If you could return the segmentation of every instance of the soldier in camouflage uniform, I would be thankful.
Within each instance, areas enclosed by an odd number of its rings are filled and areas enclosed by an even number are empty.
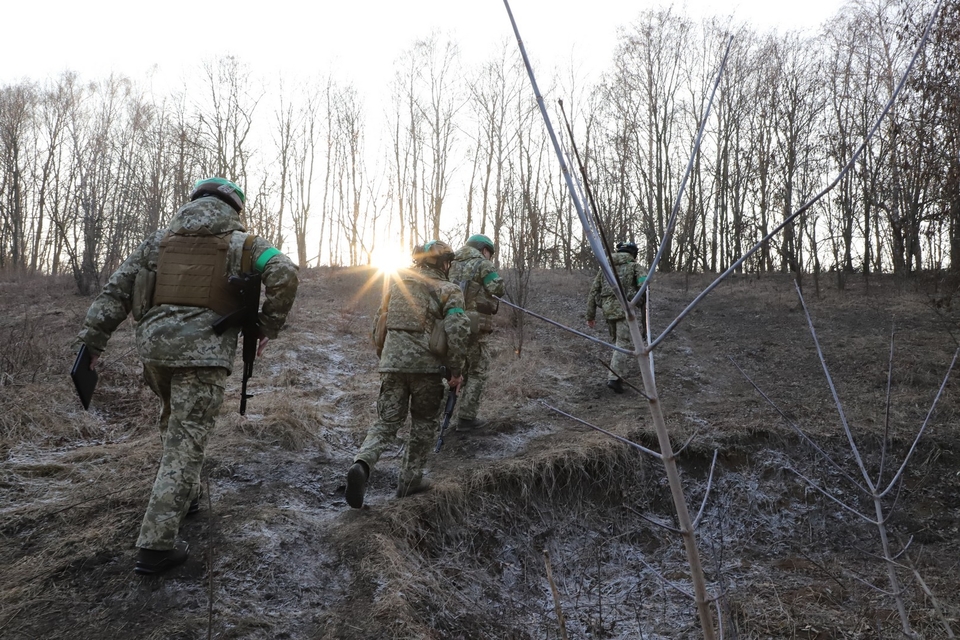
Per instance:
[[[377,404],[378,420],[370,429],[347,474],[346,499],[351,508],[361,508],[370,474],[385,449],[396,442],[396,436],[410,412],[412,424],[402,459],[396,495],[400,498],[428,490],[431,483],[422,475],[427,456],[435,438],[444,390],[441,366],[447,367],[449,388],[456,390],[462,382],[462,372],[469,333],[469,322],[463,308],[463,297],[459,288],[446,279],[454,255],[449,246],[439,241],[431,241],[415,251],[413,268],[401,272],[390,286],[377,312],[374,324],[374,340],[379,350],[380,391]],[[445,355],[439,355],[440,348],[430,349],[437,323],[442,323],[447,343]]]
[[[246,199],[240,187],[220,177],[196,182],[190,201],[179,209],[170,226],[148,237],[121,265],[88,310],[79,338],[92,353],[94,364],[116,328],[132,312],[138,322],[136,332],[137,346],[147,384],[160,397],[162,405],[159,427],[163,449],[159,468],[137,541],[139,549],[135,571],[142,574],[160,573],[187,560],[187,544],[176,540],[182,517],[199,508],[200,474],[206,444],[223,400],[225,381],[232,369],[240,330],[236,325],[218,336],[211,325],[224,314],[237,309],[241,302],[226,280],[244,267],[260,272],[266,295],[259,313],[260,329],[258,355],[269,340],[277,336],[293,303],[298,285],[297,267],[262,237],[248,236],[239,216]]]
[[[586,320],[591,328],[595,326],[596,308],[600,306],[607,321],[611,339],[617,346],[632,350],[634,347],[624,311],[617,299],[613,289],[601,272],[598,272],[590,291],[587,303]],[[638,250],[637,244],[631,243],[617,243],[616,251],[612,256],[612,265],[625,292],[627,300],[635,296],[646,277],[640,266],[635,261]],[[622,377],[629,369],[632,356],[615,350],[610,361],[610,370],[608,374],[607,386],[618,394],[623,392]],[[639,315],[642,326],[645,316],[645,302],[640,302]]]
[[[466,431],[477,428],[482,424],[477,418],[481,396],[487,380],[490,356],[488,337],[494,329],[492,316],[498,311],[498,302],[494,296],[503,296],[505,291],[504,283],[491,260],[495,253],[495,245],[486,235],[477,234],[470,237],[464,246],[456,252],[449,276],[450,281],[460,286],[464,294],[465,310],[471,322],[471,336],[467,352],[464,384],[457,400],[458,422],[457,431]]]

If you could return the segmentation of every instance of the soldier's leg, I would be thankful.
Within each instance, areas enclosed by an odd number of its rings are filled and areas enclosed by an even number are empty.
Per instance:
[[[481,396],[487,380],[489,365],[489,346],[485,340],[481,339],[471,344],[468,350],[468,356],[469,368],[466,372],[466,380],[457,400],[459,421],[474,421],[478,415]]]
[[[166,435],[170,414],[171,380],[176,368],[154,366],[144,364],[144,377],[147,384],[161,400],[161,410],[158,425],[162,443]],[[192,496],[188,514],[192,514],[198,512],[200,508],[201,489],[199,483]]]
[[[397,433],[406,421],[411,392],[405,378],[407,374],[395,373],[381,373],[381,384],[377,403],[378,421],[368,429],[364,442],[353,461],[366,463],[368,474],[373,468],[383,451],[395,443]]]
[[[410,405],[411,421],[410,435],[403,456],[398,487],[398,496],[416,492],[420,485],[428,454],[435,441],[439,417],[442,412],[442,403],[444,387],[441,376],[434,374],[406,374],[410,379],[411,397]]]
[[[611,360],[610,367],[614,372],[608,372],[608,380],[615,380],[619,377],[626,378],[630,371],[631,363],[635,357],[631,354],[622,353],[618,351],[614,351]],[[624,320],[615,321],[616,340],[615,344],[619,347],[631,350],[633,349],[633,344],[629,329],[628,323]]]
[[[172,374],[175,370],[168,367],[160,367],[144,364],[144,377],[147,384],[151,389],[159,398],[161,402],[161,412],[158,424],[162,440],[165,434],[170,415],[170,405],[171,383]]]
[[[163,453],[151,496],[142,524],[137,544],[141,549],[164,550],[173,549],[180,523],[188,508],[191,500],[198,492],[205,447],[223,400],[224,387],[227,371],[222,368],[190,368],[175,370],[171,378],[170,413],[163,441]]]

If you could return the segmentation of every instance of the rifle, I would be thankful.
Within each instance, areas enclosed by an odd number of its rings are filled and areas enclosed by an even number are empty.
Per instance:
[[[228,280],[228,284],[233,288],[238,291],[241,302],[240,308],[217,319],[212,326],[217,335],[222,335],[229,327],[240,326],[243,336],[243,370],[241,396],[239,413],[245,416],[246,400],[253,396],[247,393],[247,383],[253,372],[253,366],[257,353],[260,332],[259,315],[261,284],[261,274],[256,272],[232,276]]]
[[[457,398],[456,391],[450,390],[445,406],[443,415],[443,419],[441,423],[439,436],[435,448],[435,453],[439,453],[443,445],[444,441],[443,437],[446,430],[449,426]]]
[[[457,393],[450,388],[443,413],[443,418],[440,427],[440,431],[435,448],[435,453],[439,453],[444,443],[443,439],[445,432],[449,426],[457,399]],[[449,380],[450,372],[446,366],[440,366],[444,379]]]

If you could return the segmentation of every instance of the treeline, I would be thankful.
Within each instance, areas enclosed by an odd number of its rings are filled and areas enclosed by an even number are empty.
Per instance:
[[[463,66],[455,44],[435,34],[415,43],[396,60],[385,108],[372,116],[353,84],[328,77],[286,82],[255,79],[243,61],[231,57],[203,63],[181,90],[156,96],[128,78],[114,76],[89,83],[73,73],[42,81],[23,81],[0,88],[0,269],[72,274],[81,292],[92,292],[145,235],[169,220],[198,178],[219,174],[239,182],[248,191],[247,224],[303,264],[366,264],[372,252],[440,236],[457,244],[469,233],[486,232],[501,246],[500,260],[529,267],[576,268],[592,263],[514,42],[505,42],[480,66]],[[556,100],[561,99],[610,238],[635,240],[649,261],[659,248],[728,35],[734,35],[731,53],[661,269],[719,272],[833,180],[868,133],[913,55],[934,4],[931,0],[867,0],[849,5],[817,35],[759,33],[746,25],[715,21],[699,24],[669,9],[644,12],[622,31],[612,67],[600,78],[584,78],[569,70],[538,78],[556,127],[565,131]],[[922,269],[960,269],[960,0],[947,0],[904,92],[855,166],[831,192],[744,264],[748,271],[892,271],[905,274]]]

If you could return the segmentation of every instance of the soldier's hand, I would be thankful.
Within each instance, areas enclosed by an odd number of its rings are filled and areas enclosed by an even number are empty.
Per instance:
[[[257,352],[257,357],[261,357],[269,340],[270,339],[261,333],[259,337],[258,347]]]
[[[89,370],[93,370],[95,369],[95,365],[99,359],[99,355],[91,355],[90,358]]]
[[[449,378],[448,385],[453,392],[458,392],[460,387],[463,382],[463,376],[461,375]]]
[[[587,320],[587,323],[588,327],[593,328],[595,327],[595,320]]]

